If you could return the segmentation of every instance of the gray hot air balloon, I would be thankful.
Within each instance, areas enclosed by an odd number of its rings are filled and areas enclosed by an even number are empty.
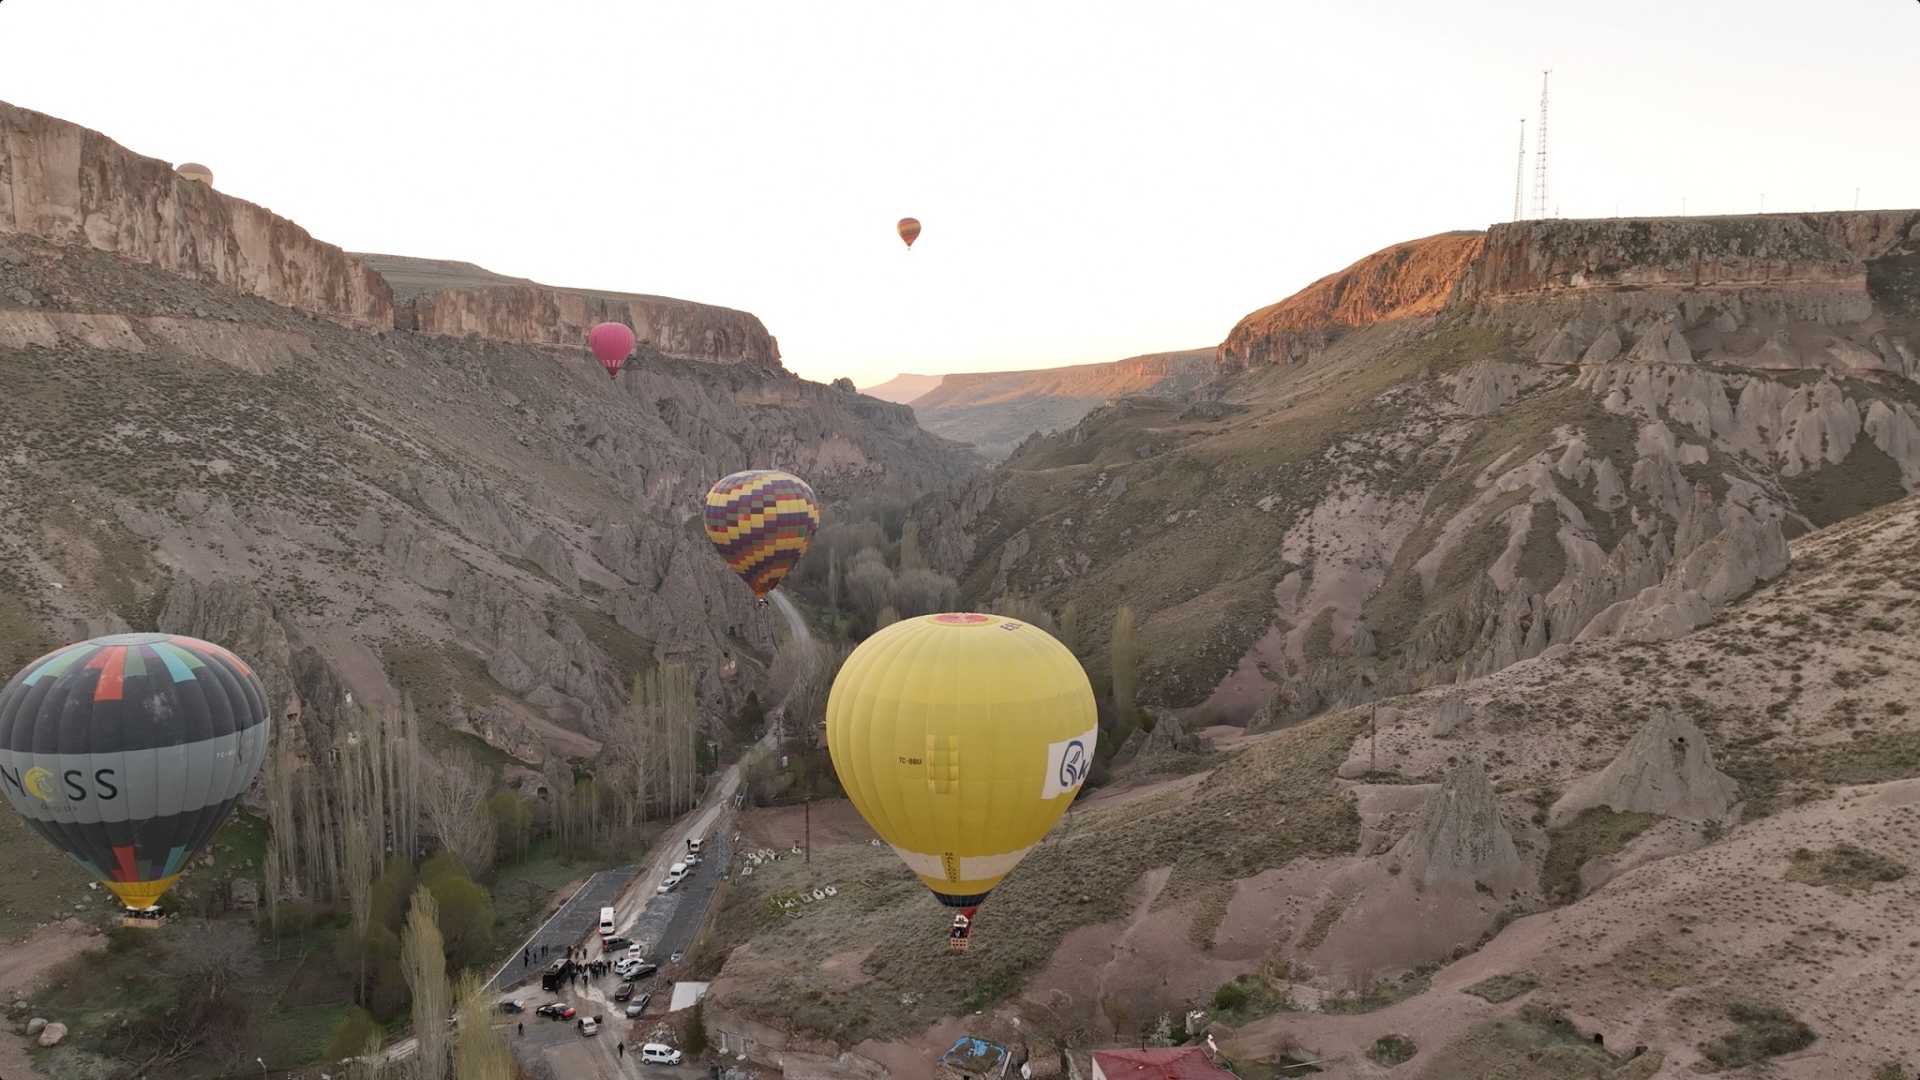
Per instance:
[[[0,693],[0,790],[32,827],[136,910],[151,908],[229,815],[266,756],[271,732],[265,688],[247,664],[220,646],[189,637],[161,634],[122,634],[69,645],[28,664]]]

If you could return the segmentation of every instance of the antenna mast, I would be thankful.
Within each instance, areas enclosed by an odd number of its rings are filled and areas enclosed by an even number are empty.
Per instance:
[[[1524,117],[1519,119],[1520,127],[1518,153],[1516,165],[1516,178],[1513,213],[1513,221],[1522,220],[1523,212],[1525,144]]]
[[[1544,218],[1548,216],[1547,184],[1548,180],[1547,166],[1548,162],[1547,152],[1548,78],[1551,73],[1550,69],[1543,72],[1543,79],[1538,132],[1538,146],[1536,154],[1533,200],[1533,217]]]

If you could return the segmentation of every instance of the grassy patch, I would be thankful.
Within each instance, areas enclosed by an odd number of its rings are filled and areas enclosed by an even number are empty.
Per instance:
[[[1920,776],[1920,732],[1859,730],[1849,742],[1810,746],[1777,747],[1771,740],[1733,743],[1722,768],[1738,782],[1747,802],[1746,817],[1756,818],[1786,807],[1825,797],[1835,786],[1869,784]]]
[[[1633,812],[1617,813],[1606,807],[1594,807],[1583,812],[1571,821],[1549,830],[1549,848],[1543,869],[1543,885],[1549,897],[1558,903],[1569,903],[1578,897],[1581,867],[1591,860],[1616,854],[1659,819],[1660,815]]]
[[[1616,1070],[1613,1057],[1579,1033],[1557,1010],[1535,1005],[1525,1005],[1515,1015],[1482,1022],[1436,1056],[1423,1075],[1430,1080],[1480,1080],[1496,1076],[1504,1080],[1616,1080],[1625,1074]]]
[[[93,878],[57,850],[10,808],[0,814],[0,941],[14,941],[41,923],[70,916],[103,917],[118,908],[105,889],[92,890],[87,887]],[[72,910],[75,902],[84,905],[81,912]]]
[[[1391,1068],[1410,1060],[1417,1054],[1418,1048],[1412,1039],[1402,1035],[1390,1034],[1376,1039],[1369,1047],[1365,1054],[1368,1059],[1384,1067]]]
[[[1870,889],[1874,883],[1897,881],[1909,874],[1909,868],[1901,863],[1848,844],[1840,844],[1820,852],[1800,848],[1789,854],[1790,867],[1785,876],[1787,880],[1834,888],[1842,893],[1860,889]]]
[[[1491,1003],[1502,1004],[1526,993],[1538,985],[1537,978],[1528,972],[1492,976],[1466,988],[1463,992],[1480,997]]]
[[[1288,990],[1264,974],[1246,973],[1218,987],[1211,1001],[1210,1017],[1216,1021],[1235,1027],[1282,1011],[1293,1011],[1297,1008]]]
[[[1377,982],[1359,991],[1342,993],[1323,998],[1320,1011],[1331,1014],[1352,1015],[1374,1012],[1425,992],[1431,985],[1430,973],[1418,970],[1392,982]]]
[[[486,884],[492,899],[496,922],[494,938],[503,958],[508,950],[515,950],[545,918],[556,891],[564,885],[629,861],[625,858],[579,859],[570,861],[560,859],[558,845],[550,838],[542,838],[531,845],[525,858],[517,862],[500,864]]]
[[[1847,457],[1839,465],[1826,465],[1791,476],[1779,476],[1782,487],[1793,497],[1796,507],[1817,526],[1824,527],[1906,496],[1898,462],[1865,437],[1856,440]]]
[[[1337,896],[1328,900],[1315,915],[1298,943],[1298,947],[1303,950],[1311,950],[1323,944],[1331,929],[1345,911],[1351,900],[1349,896]]]
[[[1736,1001],[1727,1005],[1727,1015],[1737,1025],[1733,1031],[1699,1047],[1705,1058],[1702,1071],[1716,1071],[1741,1067],[1805,1048],[1817,1038],[1816,1032],[1784,1009],[1756,1002]]]

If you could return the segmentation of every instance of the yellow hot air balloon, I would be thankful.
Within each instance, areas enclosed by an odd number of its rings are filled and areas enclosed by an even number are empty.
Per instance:
[[[871,636],[848,657],[834,682],[827,707],[827,739],[834,767],[852,802],[871,827],[947,906],[959,909],[950,936],[953,949],[964,949],[977,906],[1064,815],[1091,768],[1098,731],[1095,701],[1085,673],[1071,652],[1037,626],[998,616],[954,612],[899,621]]]

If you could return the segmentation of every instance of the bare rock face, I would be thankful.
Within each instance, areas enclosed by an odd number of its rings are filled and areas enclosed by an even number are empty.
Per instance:
[[[1592,807],[1605,806],[1617,812],[1642,812],[1700,821],[1725,820],[1738,798],[1736,782],[1715,767],[1712,752],[1702,731],[1685,715],[1668,712],[1656,716],[1627,743],[1615,760],[1599,773],[1576,782],[1550,810],[1549,823],[1559,824]]]
[[[1464,697],[1456,694],[1447,697],[1432,714],[1429,720],[1429,733],[1436,737],[1444,737],[1452,734],[1472,719],[1472,712]]]
[[[1198,735],[1185,733],[1181,720],[1169,710],[1154,708],[1155,724],[1152,730],[1147,733],[1141,749],[1146,753],[1192,753],[1202,750],[1202,741]]]
[[[228,579],[204,581],[186,576],[175,578],[158,620],[159,630],[214,641],[248,659],[268,691],[269,707],[281,716],[293,700],[292,651],[285,631],[270,601],[246,582]]]
[[[1431,315],[1441,310],[1468,266],[1480,253],[1486,237],[1477,233],[1447,233],[1392,246],[1316,282],[1294,296],[1244,317],[1217,351],[1217,370],[1230,371],[1272,363],[1295,363],[1325,344],[1331,333],[1393,319]]]
[[[1401,862],[1421,888],[1486,886],[1500,893],[1515,891],[1524,885],[1527,874],[1500,814],[1491,785],[1482,766],[1469,761],[1450,771],[1439,791],[1429,799],[1416,826],[1392,848],[1390,855]]]
[[[302,228],[264,208],[215,191],[209,185],[176,175],[167,163],[132,153],[103,135],[47,115],[0,103],[0,234],[25,233],[65,245],[82,245],[225,286],[350,325],[387,330],[393,322],[391,291],[378,274],[333,245],[317,241]]]
[[[498,276],[473,265],[368,253],[357,257],[390,277],[398,296],[394,310],[394,328],[444,336],[478,335],[484,339],[529,344],[557,344],[581,348],[593,324],[617,321],[633,328],[639,348],[670,357],[716,363],[778,364],[777,343],[758,318],[747,312],[665,297],[565,289]]]
[[[1759,520],[1738,506],[1729,504],[1716,521],[1709,506],[1701,509],[1696,500],[1695,511],[1682,521],[1681,544],[1690,548],[1662,582],[1601,611],[1579,634],[1578,641],[1610,637],[1649,642],[1677,639],[1709,621],[1721,608],[1760,582],[1776,578],[1788,567],[1789,553],[1778,519]]]

